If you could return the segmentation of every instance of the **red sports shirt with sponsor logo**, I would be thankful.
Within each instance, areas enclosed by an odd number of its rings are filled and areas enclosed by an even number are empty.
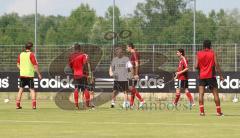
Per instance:
[[[88,59],[88,55],[84,53],[80,52],[75,52],[71,54],[70,53],[69,62],[69,66],[73,69],[74,77],[75,79],[80,78],[83,76],[85,76],[83,70],[84,65],[87,61]]]
[[[134,74],[136,74],[135,70],[136,72],[136,66],[135,62],[138,62],[139,66],[140,64],[140,54],[136,51],[134,52],[132,52],[130,58],[130,60],[133,66]],[[139,74],[139,73],[140,72],[136,73]]]
[[[209,49],[205,49],[201,51],[200,50],[197,54],[198,62],[199,75],[199,79],[203,79],[214,78],[216,74],[215,71],[215,54],[213,50]]]
[[[188,68],[188,60],[184,57],[183,56],[180,60],[178,65],[177,72],[184,70],[186,68]],[[177,76],[177,79],[180,80],[188,80],[188,71],[185,72]]]

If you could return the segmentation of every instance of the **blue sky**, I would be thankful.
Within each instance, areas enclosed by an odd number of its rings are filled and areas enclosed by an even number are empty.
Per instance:
[[[112,4],[112,0],[38,0],[38,11],[40,14],[49,15],[61,15],[66,16],[70,15],[71,11],[76,8],[79,4],[83,3],[87,3],[93,8],[96,10],[98,15],[103,16],[107,8]],[[35,12],[35,0],[0,0],[0,15],[3,15],[5,13],[17,12],[19,15],[23,15],[30,14]],[[231,10],[235,8],[236,8],[240,9],[240,0],[197,0],[197,10],[201,10],[205,13],[207,13],[213,9],[218,11],[221,7],[222,8],[226,10]],[[130,14],[134,12],[135,7],[138,2],[143,2],[146,0],[115,0],[118,7],[120,7],[122,15]]]

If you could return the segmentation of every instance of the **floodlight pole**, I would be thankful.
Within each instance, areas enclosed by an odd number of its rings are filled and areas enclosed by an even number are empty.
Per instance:
[[[195,71],[195,66],[194,68],[195,63],[196,53],[196,0],[194,0],[194,4],[193,19],[193,71]]]
[[[113,0],[113,16],[112,23],[113,21],[113,26],[112,31],[113,29],[113,35],[115,35],[115,0]],[[112,45],[113,43],[113,50],[115,46],[115,36],[113,36]]]
[[[34,38],[35,43],[34,41],[35,46],[34,53],[35,51],[35,56],[37,56],[37,0],[35,0],[35,40]]]

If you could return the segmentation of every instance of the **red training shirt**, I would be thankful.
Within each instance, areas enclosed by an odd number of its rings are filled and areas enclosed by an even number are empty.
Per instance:
[[[179,72],[185,69],[186,68],[188,68],[188,60],[184,57],[183,57],[179,60],[178,69],[177,67],[177,72]],[[185,72],[177,76],[177,79],[180,80],[188,80],[188,71]]]
[[[135,70],[136,72],[136,66],[135,62],[138,62],[140,66],[140,54],[136,51],[134,52],[132,52],[130,58],[130,60],[133,66],[134,74],[136,74]],[[138,73],[139,75],[139,72]]]
[[[203,79],[214,78],[216,74],[215,71],[215,54],[213,50],[209,49],[205,49],[201,51],[200,50],[197,54],[198,62],[199,75],[199,79]]]
[[[83,70],[83,65],[87,62],[88,58],[88,55],[84,53],[80,52],[75,52],[71,54],[70,53],[69,62],[69,66],[73,69],[74,75],[74,77],[75,79],[80,78],[83,76],[85,76]]]

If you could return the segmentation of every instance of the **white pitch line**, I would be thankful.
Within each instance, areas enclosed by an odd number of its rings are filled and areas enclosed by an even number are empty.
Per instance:
[[[171,126],[175,125],[188,126],[198,126],[200,125],[190,124],[179,124],[165,123],[154,123],[140,122],[124,122],[126,123],[120,122],[87,122],[90,124],[100,124],[115,125],[160,125]]]
[[[155,123],[139,122],[124,122],[126,123],[120,122],[86,122],[86,124],[97,124],[101,125],[99,124],[114,125],[153,125],[168,126],[197,126],[195,127],[199,126],[210,125],[208,124],[194,124],[178,123]],[[221,127],[221,126],[228,127],[240,127],[240,125],[236,125],[238,124],[234,125],[230,124],[231,125],[221,124],[211,124],[212,126]]]
[[[68,123],[70,122],[58,121],[31,121],[17,120],[0,120],[0,122],[5,123],[44,123],[55,124]]]
[[[83,124],[87,124],[100,125],[104,125],[102,124],[109,125],[151,125],[168,126],[189,126],[193,127],[194,126],[196,127],[208,125],[210,124],[197,124],[181,123],[172,123],[174,122],[168,123],[162,123],[140,122],[83,122]],[[56,121],[31,121],[15,120],[0,120],[0,123],[38,123],[55,124],[62,124],[64,123],[73,124],[76,122],[72,122]],[[219,127],[240,127],[240,125],[234,124],[236,125],[230,124],[211,124],[212,126]]]

